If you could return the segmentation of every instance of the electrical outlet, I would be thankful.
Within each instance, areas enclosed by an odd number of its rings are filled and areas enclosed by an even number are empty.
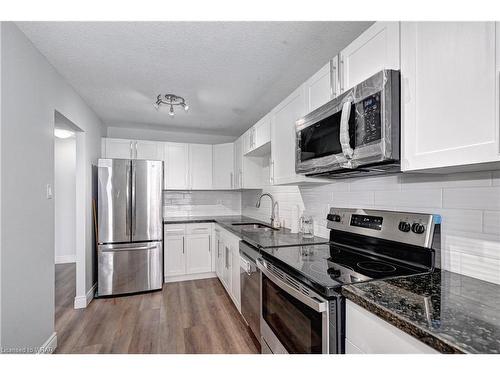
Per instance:
[[[52,199],[53,197],[53,191],[52,186],[51,184],[47,184],[46,187],[46,195],[47,199]]]

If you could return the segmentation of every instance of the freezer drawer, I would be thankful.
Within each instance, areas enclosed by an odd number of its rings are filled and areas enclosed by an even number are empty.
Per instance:
[[[104,245],[99,245],[98,250],[98,293],[99,297],[103,296],[132,293],[158,289],[162,289],[163,277],[163,255],[162,242],[147,242],[143,243],[135,243]]]

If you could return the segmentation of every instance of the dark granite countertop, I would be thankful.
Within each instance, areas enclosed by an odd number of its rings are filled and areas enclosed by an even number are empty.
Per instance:
[[[500,286],[481,280],[442,270],[437,270],[433,273],[347,285],[342,288],[344,295],[350,300],[435,349],[444,353],[500,353]]]
[[[220,225],[237,236],[255,246],[261,248],[267,248],[322,243],[327,243],[328,239],[317,237],[311,239],[303,238],[301,234],[297,233],[292,233],[288,228],[281,228],[276,231],[266,231],[258,232],[246,230],[240,226],[233,226],[232,223],[257,223],[270,224],[259,220],[244,216],[214,216],[210,217],[206,216],[196,217],[198,216],[188,217],[170,217],[164,218],[164,224],[171,224],[213,222]]]

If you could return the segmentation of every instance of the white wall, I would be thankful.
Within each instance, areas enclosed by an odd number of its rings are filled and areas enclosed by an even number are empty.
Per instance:
[[[442,267],[449,270],[500,284],[500,171],[487,172],[465,173],[442,175],[397,175],[373,178],[347,179],[321,186],[287,187],[273,187],[269,189],[279,202],[282,216],[289,227],[291,206],[297,203],[315,216],[316,233],[323,237],[328,237],[328,230],[326,226],[326,215],[330,207],[355,207],[435,213],[442,215]],[[243,192],[242,203],[242,214],[268,221],[270,208],[267,202],[258,209],[254,207],[257,191]]]
[[[70,263],[75,262],[76,256],[76,239],[75,235],[76,223],[76,140],[74,136],[66,139],[55,138],[55,151],[54,155],[55,167],[54,193],[55,203],[55,263]]]
[[[102,122],[74,90],[57,72],[12,22],[1,22],[1,126],[2,130],[1,141],[1,258],[1,347],[39,347],[54,333],[54,200],[46,200],[46,184],[54,184],[54,111],[57,110],[85,132],[85,163],[86,225],[84,234],[86,251],[86,285],[79,288],[86,292],[92,284],[92,247],[91,166],[100,154],[100,138],[103,134]]]
[[[164,141],[184,143],[195,143],[214,144],[232,142],[236,139],[232,136],[197,133],[181,131],[180,129],[172,130],[163,130],[132,127],[121,127],[107,126],[107,137],[116,138],[132,139],[158,141]]]

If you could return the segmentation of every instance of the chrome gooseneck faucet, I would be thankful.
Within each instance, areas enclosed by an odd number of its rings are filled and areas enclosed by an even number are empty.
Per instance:
[[[278,227],[278,223],[276,223],[276,210],[279,210],[279,206],[277,201],[274,200],[273,196],[269,193],[264,193],[259,196],[259,197],[256,203],[256,208],[260,208],[261,201],[262,197],[266,196],[270,198],[271,200],[271,215],[270,222],[271,226],[275,228]]]

